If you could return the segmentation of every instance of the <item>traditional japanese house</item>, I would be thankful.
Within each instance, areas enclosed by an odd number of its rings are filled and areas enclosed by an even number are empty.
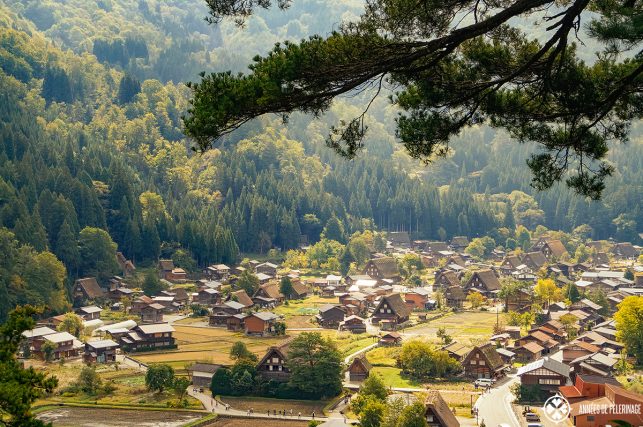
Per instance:
[[[461,286],[449,286],[445,291],[445,298],[447,306],[451,307],[455,309],[461,309],[466,298],[463,290]]]
[[[547,262],[547,260],[543,253],[539,251],[533,252],[525,253],[522,258],[522,263],[526,265],[535,272],[541,269]]]
[[[424,403],[425,407],[425,417],[428,427],[458,427],[461,425],[446,402],[437,390],[429,390],[426,395],[426,398]]]
[[[238,291],[231,292],[229,299],[229,300],[238,302],[244,306],[244,308],[248,308],[253,307],[254,303],[250,297],[248,295],[245,290],[236,290]]]
[[[319,308],[319,313],[316,315],[316,319],[319,324],[320,325],[325,328],[337,328],[340,322],[344,321],[345,313],[344,308],[341,306],[331,304],[327,304]]]
[[[83,360],[86,363],[112,363],[116,361],[116,352],[119,347],[119,345],[115,342],[106,338],[106,340],[92,341],[86,342],[84,351]]]
[[[79,357],[84,347],[82,343],[74,336],[67,332],[59,332],[51,334],[43,335],[33,340],[33,348],[32,353],[36,356],[44,359],[46,354],[43,348],[45,341],[53,345],[53,349],[51,355],[51,360],[55,361],[63,358],[68,359]]]
[[[192,381],[192,386],[198,387],[209,388],[212,382],[212,378],[216,372],[221,366],[216,364],[206,363],[198,362],[200,363],[195,363],[186,369]]]
[[[558,392],[559,387],[571,384],[570,375],[570,368],[563,363],[551,358],[545,357],[521,367],[518,370],[517,375],[520,379],[521,385],[528,386],[532,386],[536,385],[539,389],[551,394]]]
[[[101,314],[102,310],[100,307],[94,306],[86,306],[75,309],[75,311],[84,321],[88,321],[98,319],[100,319]]]
[[[82,278],[75,281],[72,293],[73,300],[75,305],[81,305],[86,302],[99,300],[105,297],[105,292],[99,285],[95,278]]]
[[[462,365],[464,369],[465,375],[475,378],[498,378],[504,376],[504,370],[506,366],[499,354],[498,354],[494,345],[490,344],[486,344],[482,346],[475,346],[467,355],[462,362]]]
[[[284,343],[278,346],[274,346],[269,348],[264,356],[257,365],[257,374],[265,380],[267,381],[272,380],[283,382],[289,381],[291,373],[287,365],[288,350],[290,343],[290,339]]]
[[[278,266],[275,264],[269,262],[265,262],[265,263],[260,264],[255,267],[255,271],[257,274],[262,273],[268,275],[272,277],[276,277],[277,276],[277,272]]]
[[[541,246],[540,250],[547,259],[550,260],[560,259],[562,257],[566,254],[568,254],[567,250],[564,245],[560,240],[548,240]]]
[[[493,270],[488,269],[488,270],[475,271],[464,287],[465,290],[475,290],[487,297],[494,297],[500,289],[500,281]]]
[[[174,328],[167,323],[158,323],[154,324],[146,324],[138,325],[126,334],[120,338],[119,343],[122,349],[126,351],[147,351],[165,348],[171,348],[175,347],[175,340],[173,336]]]
[[[384,257],[380,258],[375,258],[368,261],[364,269],[364,274],[366,274],[377,280],[388,279],[392,280],[394,282],[398,282],[401,278],[395,258],[389,257]]]
[[[163,323],[163,314],[165,307],[158,303],[152,303],[140,308],[139,312],[143,323]]]
[[[256,312],[249,315],[244,319],[245,333],[249,335],[257,335],[262,336],[274,334],[276,331],[274,326],[279,317],[275,314],[271,312]]]
[[[455,341],[441,348],[442,350],[447,351],[448,355],[461,363],[473,348]]]
[[[370,371],[372,367],[364,354],[361,354],[354,358],[348,368],[349,377],[349,381],[354,382],[360,382],[365,380],[369,375]]]
[[[396,332],[388,332],[383,334],[380,338],[378,342],[380,346],[393,346],[400,345],[402,340],[402,338],[400,334]]]
[[[375,309],[371,318],[373,324],[379,324],[383,322],[386,322],[390,324],[392,328],[396,328],[403,323],[409,320],[410,310],[402,298],[400,294],[392,294],[387,296],[383,296],[375,308]]]
[[[353,333],[365,333],[367,329],[366,326],[365,319],[362,318],[356,315],[352,315],[345,318],[339,325],[339,329],[343,331],[349,331]]]
[[[254,298],[261,297],[270,299],[274,300],[278,304],[282,303],[285,299],[284,295],[280,291],[280,287],[279,283],[274,282],[270,282],[259,286],[261,287],[255,292]]]
[[[588,356],[597,352],[600,350],[600,347],[586,342],[577,340],[572,342],[561,347],[562,351],[562,362],[568,364],[572,362],[572,361],[584,356]]]
[[[426,289],[422,288],[414,288],[404,294],[405,302],[410,309],[423,310],[427,310],[427,304],[430,300],[431,292]]]
[[[515,353],[515,357],[516,361],[523,363],[527,363],[535,361],[541,358],[545,349],[535,341],[528,341],[521,345],[517,345],[512,351]]]

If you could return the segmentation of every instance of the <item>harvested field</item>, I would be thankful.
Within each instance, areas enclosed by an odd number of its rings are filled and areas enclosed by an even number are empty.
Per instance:
[[[420,337],[427,337],[437,342],[436,334],[439,327],[445,327],[448,334],[452,336],[453,340],[467,344],[473,342],[485,340],[493,334],[493,328],[496,323],[497,316],[495,312],[485,312],[478,311],[474,312],[460,312],[451,314],[438,319],[409,328],[404,331],[407,335],[416,335]]]
[[[221,417],[212,423],[207,425],[206,427],[255,427],[259,426],[268,427],[305,427],[308,425],[308,421],[282,420],[283,419],[275,420],[262,419],[260,420],[256,419],[238,418],[225,418]]]
[[[323,413],[323,409],[329,401],[315,401],[299,400],[275,399],[256,397],[222,397],[220,401],[230,404],[231,407],[238,410],[246,410],[252,408],[255,413],[264,413],[270,410],[282,411],[285,410],[288,412],[292,409],[294,414],[302,413],[302,415],[309,416],[313,411],[320,416]]]
[[[292,316],[287,316],[285,321],[287,328],[311,328],[318,327],[318,324],[312,322],[313,316],[297,315]]]
[[[150,427],[154,426],[167,427],[178,427],[190,422],[196,421],[202,417],[203,413],[189,412],[161,411],[92,408],[70,407],[61,407],[45,411],[39,414],[38,418],[46,422],[51,422],[56,427],[124,427],[135,426]]]
[[[184,366],[193,362],[204,362],[222,364],[231,364],[232,362],[228,356],[234,342],[241,341],[247,345],[248,349],[260,357],[265,353],[268,347],[276,345],[284,341],[285,337],[249,337],[241,333],[229,331],[223,328],[205,327],[199,327],[184,325],[175,325],[175,336],[179,346],[178,350],[172,350],[167,352],[147,354],[146,353],[134,354],[130,357],[145,363],[168,363],[175,369],[182,370]]]

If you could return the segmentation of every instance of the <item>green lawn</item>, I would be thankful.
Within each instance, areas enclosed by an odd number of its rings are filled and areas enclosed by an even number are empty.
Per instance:
[[[324,298],[317,296],[312,296],[301,300],[292,300],[288,301],[288,305],[282,304],[274,309],[275,314],[283,315],[287,317],[297,315],[317,315],[319,307],[329,304],[338,304],[338,298]]]
[[[375,367],[371,370],[371,374],[375,373],[381,377],[385,385],[390,387],[399,388],[421,388],[422,384],[416,381],[409,378],[403,377],[401,373],[401,369],[392,367]]]
[[[396,363],[396,357],[399,353],[400,349],[399,347],[377,347],[367,352],[366,355],[367,360],[374,366],[384,366],[395,367]]]
[[[351,354],[376,342],[373,337],[365,333],[363,334],[353,334],[346,332],[340,333],[328,330],[329,331],[323,331],[323,335],[328,336],[336,342],[338,349],[342,354],[345,357]]]

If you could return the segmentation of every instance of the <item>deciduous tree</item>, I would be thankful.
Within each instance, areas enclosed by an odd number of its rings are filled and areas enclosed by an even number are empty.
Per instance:
[[[0,416],[3,424],[9,427],[36,427],[45,426],[44,422],[37,420],[31,410],[31,405],[38,399],[47,393],[51,393],[56,387],[58,383],[57,378],[50,376],[45,372],[36,371],[31,367],[25,369],[16,357],[22,337],[22,332],[34,327],[35,323],[32,317],[39,312],[31,306],[17,308],[10,313],[6,322],[0,326]]]
[[[145,383],[148,389],[154,391],[161,393],[161,392],[172,387],[174,383],[175,377],[173,368],[166,364],[153,364],[148,367],[145,378]]]
[[[337,395],[341,390],[342,377],[341,358],[340,354],[332,340],[323,338],[318,332],[304,332],[293,339],[289,347],[288,359],[287,363],[291,373],[290,385],[302,391],[320,397]]]
[[[78,315],[72,312],[65,314],[61,323],[57,326],[57,330],[63,332],[67,332],[79,338],[83,330],[83,322],[82,318]]]
[[[635,357],[638,365],[643,364],[643,298],[636,296],[629,296],[619,303],[617,311],[614,316],[618,337],[624,344],[629,354]]]

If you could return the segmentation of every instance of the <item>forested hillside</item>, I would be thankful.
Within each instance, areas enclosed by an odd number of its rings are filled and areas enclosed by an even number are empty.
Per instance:
[[[639,195],[643,194],[643,141],[635,137],[629,145],[612,149],[611,159],[617,168],[601,202],[589,202],[561,187],[539,194],[529,187],[529,173],[523,165],[531,147],[507,140],[503,135],[482,127],[454,141],[449,158],[424,167],[397,149],[391,124],[396,113],[384,100],[371,106],[368,150],[358,160],[344,161],[323,145],[328,126],[345,112],[359,109],[360,97],[342,100],[320,121],[294,114],[288,124],[267,118],[233,135],[224,145],[203,155],[193,154],[181,131],[181,116],[188,104],[189,90],[181,81],[192,80],[200,70],[239,68],[255,50],[285,36],[295,38],[330,29],[333,22],[359,14],[359,4],[307,0],[288,13],[271,12],[251,20],[245,30],[227,24],[219,28],[206,25],[202,0],[151,1],[103,0],[23,1],[0,4],[0,224],[4,229],[0,241],[18,257],[0,266],[0,321],[14,303],[53,301],[50,310],[59,311],[66,301],[64,284],[79,276],[96,275],[103,280],[118,270],[109,254],[116,248],[142,266],[163,257],[173,257],[178,265],[190,270],[215,262],[234,262],[241,252],[266,252],[271,246],[286,250],[298,245],[303,234],[309,242],[317,241],[325,227],[340,222],[347,234],[364,229],[410,230],[416,238],[444,238],[457,235],[481,236],[498,227],[519,224],[569,230],[585,222],[593,228],[593,238],[615,237],[635,242],[638,224],[643,224]],[[23,269],[41,267],[36,287]]]

